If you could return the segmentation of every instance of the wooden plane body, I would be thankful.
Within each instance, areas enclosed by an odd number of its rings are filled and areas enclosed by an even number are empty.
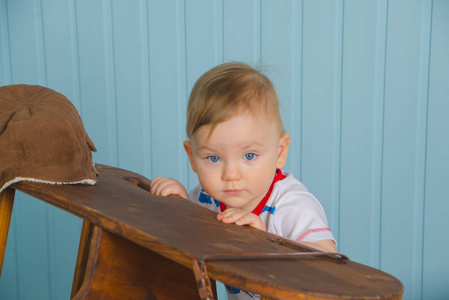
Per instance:
[[[204,290],[214,290],[215,280],[238,289],[262,295],[264,299],[402,299],[403,287],[399,280],[384,272],[355,262],[338,255],[299,255],[316,251],[288,239],[245,226],[226,224],[216,220],[215,213],[179,197],[159,197],[148,193],[150,181],[142,176],[122,169],[96,164],[99,174],[97,185],[52,185],[28,182],[19,182],[1,193],[0,204],[0,258],[3,259],[4,249],[14,195],[14,190],[19,190],[77,216],[84,220],[72,290],[72,299],[213,299],[214,295],[207,294]],[[201,268],[196,277],[193,268]]]

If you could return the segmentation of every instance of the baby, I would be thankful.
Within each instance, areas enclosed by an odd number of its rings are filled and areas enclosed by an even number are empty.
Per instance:
[[[189,158],[192,169],[198,175],[199,185],[189,196],[183,185],[173,178],[157,177],[151,182],[150,192],[159,196],[178,195],[216,212],[218,221],[240,225],[246,225],[291,239],[324,252],[336,252],[335,240],[328,226],[324,210],[318,201],[301,182],[297,180],[288,172],[281,170],[286,161],[290,139],[284,128],[279,109],[279,100],[271,81],[257,70],[243,63],[226,63],[213,68],[201,76],[193,87],[189,100],[187,111],[187,133],[189,140],[184,142],[184,148]],[[229,299],[241,299],[258,297],[246,292],[227,287]]]

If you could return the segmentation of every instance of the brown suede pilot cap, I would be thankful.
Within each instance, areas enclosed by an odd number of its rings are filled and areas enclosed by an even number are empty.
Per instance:
[[[11,184],[21,181],[31,181],[55,184],[95,184],[96,171],[92,161],[92,151],[96,151],[95,146],[86,133],[81,119],[75,107],[64,95],[45,87],[34,85],[11,85],[0,87],[0,192]]]

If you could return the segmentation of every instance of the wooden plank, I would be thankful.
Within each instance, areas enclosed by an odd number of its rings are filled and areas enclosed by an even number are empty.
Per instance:
[[[192,260],[197,260],[207,254],[226,253],[290,253],[312,250],[295,242],[252,228],[226,224],[216,221],[215,213],[179,197],[158,197],[147,192],[149,181],[140,175],[112,167],[97,165],[100,174],[96,186],[56,186],[25,182],[17,183],[14,187],[74,214],[114,234],[141,246],[187,268],[192,269]],[[287,261],[267,260],[262,263],[253,260],[211,261],[207,263],[210,278],[238,288],[274,298],[297,299],[300,295],[310,297],[307,299],[339,298],[358,299],[400,299],[403,291],[401,283],[393,277],[381,271],[350,261],[310,257],[305,259],[295,259]]]

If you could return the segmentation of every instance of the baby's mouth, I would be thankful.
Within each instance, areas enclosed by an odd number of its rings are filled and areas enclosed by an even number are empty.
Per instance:
[[[244,190],[234,189],[230,189],[223,191],[227,194],[231,195],[235,195],[239,194]]]

